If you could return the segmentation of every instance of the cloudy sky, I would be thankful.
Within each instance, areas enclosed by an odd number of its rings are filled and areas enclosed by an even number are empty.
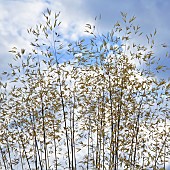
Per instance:
[[[142,31],[146,34],[154,31],[156,27],[157,31],[157,40],[158,44],[167,43],[165,44],[170,45],[170,39],[169,35],[170,29],[170,0],[0,0],[0,72],[8,70],[8,63],[12,61],[13,56],[8,52],[11,48],[15,46],[21,48],[29,48],[30,41],[29,40],[29,36],[27,33],[27,28],[32,27],[41,22],[42,18],[42,13],[48,8],[57,13],[61,11],[60,19],[62,23],[63,32],[68,39],[76,40],[84,34],[83,30],[86,23],[93,23],[95,17],[101,14],[102,18],[99,25],[100,28],[105,31],[109,30],[113,26],[116,21],[121,19],[120,11],[127,12],[130,17],[134,15],[137,17],[136,21],[141,27]],[[158,54],[163,56],[163,51]],[[169,46],[166,50],[170,52]]]
[[[156,27],[158,33],[157,38],[158,42],[163,43],[170,44],[169,34],[170,26],[169,17],[170,19],[170,9],[169,11],[170,4],[170,0],[126,0],[128,1],[120,0],[0,0],[0,71],[8,69],[8,63],[11,62],[13,57],[8,51],[14,46],[21,48],[27,48],[29,44],[29,37],[26,30],[30,27],[35,26],[36,24],[41,22],[42,16],[42,12],[46,10],[47,7],[53,11],[57,12],[61,11],[61,15],[60,18],[62,22],[63,31],[67,38],[75,40],[79,38],[83,34],[83,30],[86,23],[93,22],[95,17],[101,14],[102,18],[99,25],[102,29],[106,31],[110,29],[114,24],[117,20],[121,20],[120,11],[128,13],[128,16],[133,16],[134,14],[137,18],[136,22],[140,25],[143,32],[147,34],[148,33],[153,32]]]

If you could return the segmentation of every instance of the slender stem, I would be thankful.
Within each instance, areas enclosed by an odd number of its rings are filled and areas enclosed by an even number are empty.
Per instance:
[[[56,139],[55,132],[55,126],[54,121],[53,119],[53,124],[54,138],[54,142],[55,156],[55,170],[57,170],[58,165],[57,164],[57,149],[56,142],[55,137]]]
[[[35,119],[34,111],[32,108],[32,116],[30,111],[29,114],[32,126],[33,133],[35,146],[34,149],[35,155],[34,153],[35,157],[35,160],[36,158],[35,163],[36,170],[38,169],[38,161],[36,161],[39,159],[39,162],[41,170],[43,170],[42,166],[42,162],[39,150],[38,144],[36,131],[36,127],[35,122],[36,124]],[[37,158],[37,153],[38,155],[38,159]]]
[[[70,154],[69,141],[69,137],[67,127],[66,114],[65,109],[64,98],[62,92],[63,94],[62,89],[62,84],[61,79],[59,74],[58,73],[59,85],[60,99],[61,99],[62,109],[64,120],[64,126],[66,139],[67,151],[68,162],[69,166],[69,170],[71,170],[71,165]],[[56,63],[57,71],[60,72],[59,64],[56,51],[56,47],[54,37],[54,31],[53,33],[53,37],[54,47],[53,45],[54,49],[54,54]]]
[[[110,110],[111,124],[111,134],[110,149],[110,157],[109,166],[109,170],[111,170],[113,165],[112,165],[114,162],[114,154],[115,150],[114,152],[115,149],[113,139],[115,134],[115,138],[116,136],[116,130],[114,135],[113,131],[114,133],[114,123],[113,112],[113,108],[112,93],[111,82],[111,78],[109,74],[109,91],[110,105]]]
[[[25,148],[22,138],[21,141],[22,145],[26,158],[29,169],[30,170],[31,170],[31,168],[27,154]],[[20,137],[21,139],[21,136]]]
[[[8,153],[10,164],[10,166],[11,170],[13,170],[13,168],[12,163],[10,150],[8,141],[8,137],[6,137],[7,147]]]
[[[140,100],[139,112],[137,115],[136,128],[135,144],[134,156],[133,157],[133,169],[135,169],[136,159],[137,148],[138,142],[138,136],[140,125],[139,123],[140,119],[140,112],[142,104],[143,98],[142,98],[141,102]]]
[[[5,154],[4,154],[2,149],[0,145],[1,157],[2,155],[2,157],[5,170],[7,170],[7,167],[5,161]]]
[[[74,150],[74,162],[75,170],[76,170],[76,152],[75,139],[75,113],[74,109],[76,105],[75,100],[75,91],[74,94],[74,98],[73,111],[73,119],[72,123],[73,133],[73,138],[72,136]]]
[[[20,155],[21,163],[22,170],[24,170],[23,161],[22,152],[21,151],[21,147],[19,142],[18,140],[19,150]]]
[[[62,88],[61,81],[59,86],[60,90],[60,95],[62,106],[62,110],[64,118],[64,126],[66,138],[67,151],[68,159],[69,169],[71,170],[71,166],[70,155],[69,143],[69,139],[67,127],[66,114],[65,110],[65,106],[63,96]]]
[[[73,170],[74,168],[74,154],[73,141],[73,131],[72,127],[73,129],[72,124],[72,120],[73,122],[72,117],[72,112],[70,108],[70,122],[71,136],[71,159],[72,157],[71,164]]]
[[[90,124],[91,126],[90,115],[89,117],[89,123],[88,128],[89,126],[88,133],[88,149],[87,162],[87,170],[89,170],[89,166],[90,154]]]
[[[44,106],[42,94],[41,93],[40,99],[41,97],[41,109],[42,119],[42,123],[43,137],[44,149],[45,163],[46,170],[48,170],[47,155],[47,151],[46,136],[45,122],[44,107]]]
[[[99,98],[98,101],[98,105],[97,118],[97,130],[96,143],[96,167],[98,170],[99,158],[99,127],[98,123],[99,119],[99,108],[100,110],[99,105]]]

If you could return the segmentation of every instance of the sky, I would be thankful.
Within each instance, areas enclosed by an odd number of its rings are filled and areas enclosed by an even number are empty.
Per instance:
[[[60,11],[61,12],[60,19],[62,22],[61,26],[63,30],[63,33],[67,39],[73,40],[73,41],[78,39],[84,35],[85,25],[87,23],[93,23],[95,17],[101,15],[102,18],[98,26],[104,31],[110,30],[116,21],[120,21],[121,17],[120,12],[127,12],[129,17],[136,16],[136,23],[141,26],[141,30],[146,34],[153,32],[156,28],[157,32],[157,36],[156,39],[158,44],[167,43],[165,44],[170,45],[170,38],[169,36],[170,24],[169,20],[170,16],[170,0],[103,0],[0,0],[0,72],[9,70],[8,63],[12,63],[13,55],[8,52],[11,48],[15,46],[21,48],[29,49],[30,39],[29,35],[27,33],[27,28],[33,27],[42,21],[42,13],[48,8],[57,13]],[[161,51],[157,55],[163,56],[165,52]],[[166,50],[170,52],[169,46]]]
[[[120,0],[56,0],[0,0],[0,67],[0,72],[8,70],[8,63],[12,62],[13,55],[8,52],[11,48],[15,46],[19,48],[29,48],[30,41],[29,36],[27,33],[27,28],[33,27],[37,24],[41,22],[42,18],[42,13],[48,8],[57,13],[60,11],[61,13],[60,17],[62,24],[63,33],[67,39],[76,40],[81,37],[84,33],[86,23],[93,23],[95,17],[101,15],[102,18],[99,24],[100,30],[109,31],[116,21],[120,21],[121,19],[120,11],[125,12],[131,17],[135,14],[137,24],[141,26],[141,30],[146,34],[154,31],[156,27],[157,31],[157,35],[156,37],[158,44],[164,43],[170,44],[169,34],[170,26],[169,20],[170,16],[170,1],[168,0],[126,0],[128,1]],[[159,53],[160,56],[164,53]]]

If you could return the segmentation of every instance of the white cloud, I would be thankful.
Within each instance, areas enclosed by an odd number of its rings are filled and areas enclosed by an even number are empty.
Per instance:
[[[28,40],[27,28],[31,27],[37,23],[41,15],[41,13],[44,9],[45,8],[45,4],[39,1],[33,3],[30,1],[23,2],[19,1],[7,1],[3,3],[0,3],[1,16],[0,17],[0,35],[1,39],[0,46],[0,60],[1,60],[0,64],[0,68],[2,69],[6,69],[7,63],[11,62],[12,56],[7,52],[14,46],[23,47],[27,47],[29,43]]]
[[[11,55],[7,52],[13,45],[27,47],[28,43],[26,33],[26,29],[31,26],[33,26],[41,21],[42,16],[42,12],[48,7],[56,12],[61,11],[61,15],[62,27],[63,33],[67,39],[76,40],[81,36],[86,34],[83,33],[85,24],[88,23],[94,23],[94,18],[100,14],[102,15],[102,20],[97,23],[102,30],[107,30],[113,26],[115,21],[120,20],[120,11],[127,12],[129,16],[136,15],[137,17],[137,23],[142,26],[142,29],[145,33],[150,32],[157,28],[158,34],[157,43],[169,41],[168,37],[169,29],[169,19],[170,13],[168,9],[169,2],[168,0],[162,1],[158,0],[154,1],[139,1],[131,0],[127,3],[121,2],[122,1],[112,2],[111,0],[99,2],[95,0],[90,1],[76,0],[71,1],[67,0],[60,0],[56,1],[48,0],[35,0],[37,1],[29,0],[22,1],[18,0],[7,0],[0,3],[1,16],[0,17],[0,35],[1,39],[0,46],[0,60],[1,58],[0,67],[1,69],[6,67],[8,62],[11,60]]]

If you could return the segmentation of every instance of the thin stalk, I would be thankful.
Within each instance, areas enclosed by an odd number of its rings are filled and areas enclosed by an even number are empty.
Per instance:
[[[24,170],[23,161],[22,155],[21,148],[19,141],[18,140],[19,150],[20,155],[21,163],[22,170]]]
[[[102,122],[103,122],[101,126],[102,126],[102,130],[103,130],[102,134],[103,142],[103,163],[102,161],[103,166],[102,164],[103,170],[104,170],[105,166],[105,127],[104,129],[105,125],[105,112],[103,112],[102,115],[103,115],[102,118]],[[105,100],[104,102],[105,97],[104,90],[103,91],[103,106],[102,106],[104,110],[105,106]]]
[[[7,170],[7,167],[5,161],[5,154],[4,154],[2,149],[0,145],[0,147],[1,155],[3,162],[5,170]]]
[[[53,126],[54,136],[54,145],[55,159],[55,170],[57,170],[58,165],[57,164],[57,149],[56,142],[55,137],[56,139],[55,132],[55,127],[54,120],[51,122],[53,122]]]
[[[102,127],[103,129],[102,124],[102,119],[101,117],[100,126],[100,130],[99,143],[99,149],[100,147],[99,152],[99,168],[98,166],[99,170],[101,166],[101,154],[102,142],[101,144],[102,140],[102,132],[103,134],[102,130],[103,131]]]
[[[22,138],[21,132],[23,133],[24,134],[23,130],[19,125],[19,123],[18,125],[16,121],[15,123],[18,131],[20,141],[21,141],[22,148],[24,152],[28,166],[30,170],[31,170],[31,168],[28,157],[26,152],[24,143]],[[22,131],[20,132],[19,130],[19,126],[21,130]],[[20,144],[18,140],[19,147],[20,149]],[[21,163],[22,161],[22,155],[21,157]],[[21,154],[21,153],[20,152],[20,154]],[[23,166],[22,167],[23,169]]]
[[[96,143],[96,167],[98,170],[98,166],[99,162],[98,164],[99,154],[99,127],[98,123],[99,119],[99,98],[98,101],[98,105],[97,118],[97,130]]]
[[[165,140],[164,153],[164,161],[163,166],[165,170],[166,164],[166,140]],[[167,129],[166,126],[167,128],[167,123],[165,122],[167,122],[166,118],[167,119],[165,114],[165,118],[164,122],[165,120],[164,129],[165,127],[165,132],[164,136],[167,136]]]
[[[46,170],[48,170],[47,155],[47,151],[46,136],[45,122],[44,107],[43,99],[42,94],[40,98],[41,98],[41,109],[42,119],[42,123],[43,137],[44,151],[45,160],[45,164]]]
[[[25,150],[25,147],[23,142],[21,138],[21,141],[22,145],[26,158],[29,169],[30,170],[31,170],[31,168],[27,154]]]
[[[88,150],[87,163],[87,170],[89,170],[89,166],[90,154],[90,124],[91,126],[90,115],[89,117],[89,123],[88,136]]]
[[[10,164],[10,166],[11,170],[13,170],[13,168],[12,163],[10,150],[8,141],[8,137],[6,138],[7,146],[8,153]]]
[[[66,116],[65,107],[62,91],[62,89],[61,80],[59,85],[60,91],[60,95],[62,106],[62,110],[64,118],[64,126],[66,139],[67,151],[68,158],[69,170],[71,170],[71,166],[70,155],[69,143],[69,139],[67,127]]]
[[[34,147],[34,159],[35,159],[35,168],[36,168],[36,170],[38,170],[38,160],[37,160],[36,144],[34,140],[34,144],[35,146],[33,146]],[[34,139],[35,140],[35,139]]]
[[[35,122],[33,125],[33,130],[34,138],[35,148],[34,149],[36,161],[35,160],[35,165],[36,169],[38,169],[38,165],[37,161],[39,159],[40,169],[43,170],[42,166],[42,162],[39,150],[38,146],[37,137],[35,129]],[[33,121],[35,121],[34,114],[33,116]],[[37,153],[38,155],[38,159],[37,158]]]
[[[101,165],[101,168],[102,166],[104,170],[104,121],[103,123],[105,115],[104,109],[104,105],[105,101],[104,102],[105,95],[104,94],[104,90],[103,88],[102,101],[102,110],[101,114],[100,129],[101,130],[100,137],[100,155],[103,155],[100,157],[103,157]],[[103,144],[102,142],[103,140]],[[100,167],[99,168],[100,170]]]
[[[19,138],[21,142],[21,144],[20,144],[18,139],[18,143],[20,152],[21,163],[22,165],[22,169],[24,169],[23,162],[23,160],[21,151],[21,147],[20,147],[21,145],[24,152],[28,166],[30,170],[31,170],[31,168],[28,157],[26,152],[25,147],[21,133],[19,129],[19,127],[24,135],[24,133],[22,127],[20,127],[20,125],[15,121],[14,120],[15,124],[16,128],[17,126],[18,135],[19,133]],[[16,109],[16,114],[17,112],[17,107]]]
[[[136,157],[137,150],[138,140],[139,126],[139,120],[140,114],[137,115],[136,129],[135,143],[135,147],[133,159],[133,170],[135,169]]]
[[[123,91],[124,86],[123,88],[124,84],[124,80],[122,77],[121,85],[120,96],[120,100],[118,104],[118,114],[117,129],[117,136],[115,141],[116,141],[115,157],[115,159],[114,170],[117,170],[118,168],[119,160],[119,156],[118,151],[119,153],[119,140],[120,126],[121,115],[122,105]],[[122,66],[123,68],[125,67],[123,66]]]
[[[119,107],[118,112],[119,115],[118,116],[117,129],[116,142],[115,157],[114,170],[118,169],[118,159],[119,159],[118,155],[119,143],[119,139],[120,125],[120,121],[121,115],[120,117],[121,109],[121,105],[118,104],[118,109]]]
[[[35,118],[34,111],[32,111],[32,116],[30,111],[29,114],[30,118],[33,131],[34,141],[35,145],[34,149],[35,155],[34,153],[35,157],[35,160],[36,158],[35,163],[36,170],[38,169],[38,161],[36,161],[39,159],[40,169],[43,170],[42,166],[42,162],[39,150],[38,145],[37,137],[36,132]],[[38,155],[38,159],[37,158],[37,153]]]
[[[74,126],[74,121],[75,117],[74,119],[75,113],[74,115],[75,101],[75,95],[72,96],[74,96],[73,99],[73,104],[72,109],[73,109],[72,111],[70,107],[70,122],[71,136],[71,153],[72,161],[71,166],[72,164],[72,169],[76,169],[76,165],[75,154],[75,146],[74,135],[75,131]],[[71,102],[72,98],[70,101],[71,104],[72,100]]]
[[[158,162],[159,156],[160,156],[163,149],[166,143],[167,137],[167,135],[163,143],[161,148],[160,149],[159,153],[158,153],[156,158],[155,161],[155,169]]]
[[[29,113],[29,115],[31,123],[33,133],[35,146],[34,149],[35,164],[35,166],[36,170],[38,169],[38,158],[39,160],[40,169],[43,170],[42,164],[42,160],[41,158],[39,149],[38,144],[36,129],[36,122],[34,110],[33,108],[35,107],[31,105],[30,107],[32,108],[32,115],[30,110],[28,111]],[[26,103],[27,108],[29,108],[29,103]],[[30,101],[30,99],[29,97],[27,101]],[[33,84],[34,84],[33,80],[32,83]],[[37,159],[37,155],[38,153],[38,157]]]
[[[136,128],[135,144],[135,147],[133,159],[133,170],[135,168],[136,158],[137,149],[138,141],[138,136],[140,125],[139,123],[140,119],[140,112],[142,104],[143,98],[142,99],[140,103],[138,116],[137,114]]]
[[[71,162],[72,169],[74,169],[74,154],[73,141],[73,135],[72,122],[72,112],[70,108],[70,122],[71,136],[71,159],[72,157]]]
[[[99,132],[100,132],[99,135],[99,158],[98,165],[98,169],[100,169],[100,167],[101,163],[100,165],[101,159],[101,141],[102,133],[101,135],[102,129],[102,117],[100,119],[100,115],[99,113],[98,120],[100,120],[100,125],[99,129],[100,127]],[[101,113],[101,116],[103,114],[103,110]]]
[[[72,121],[73,125],[72,123],[73,131],[73,139],[74,153],[74,158],[75,170],[76,170],[76,150],[75,137],[75,113],[74,109],[76,104],[75,103],[75,91],[74,93],[74,101],[73,114],[73,123]]]
[[[143,149],[142,158],[143,156],[142,163],[142,169],[144,169],[145,161],[144,153],[145,147],[144,138],[143,141]]]
[[[110,157],[109,166],[109,170],[111,170],[113,165],[112,165],[114,162],[114,154],[115,150],[114,152],[115,149],[113,141],[114,135],[113,136],[114,128],[114,123],[113,112],[113,108],[112,95],[111,82],[111,78],[109,74],[109,92],[110,106],[110,110],[111,124],[111,130],[110,128],[111,132],[111,136],[110,147]],[[116,136],[116,130],[115,132],[115,138]]]
[[[69,170],[71,170],[71,164],[70,155],[69,140],[68,132],[67,128],[66,115],[65,109],[64,98],[62,92],[62,87],[60,75],[58,73],[59,85],[60,99],[61,99],[62,109],[64,120],[64,125],[66,140],[67,150],[68,162],[69,166]],[[54,54],[56,63],[57,71],[60,72],[59,67],[59,63],[57,57],[56,47],[54,39],[54,31],[53,34],[53,39],[54,45],[53,43],[54,50]]]
[[[135,126],[133,129],[133,133],[132,131],[133,134],[131,142],[131,144],[129,156],[129,161],[130,161],[128,166],[130,166],[131,167],[133,163],[132,164],[133,160],[132,162],[133,156],[132,158],[133,150],[134,143],[135,137]]]
[[[93,137],[93,133],[91,129],[90,133],[92,142],[91,140],[91,144],[92,143],[91,147],[93,158],[93,164],[92,162],[94,168],[95,166],[95,156],[94,151],[95,153],[94,148]]]

